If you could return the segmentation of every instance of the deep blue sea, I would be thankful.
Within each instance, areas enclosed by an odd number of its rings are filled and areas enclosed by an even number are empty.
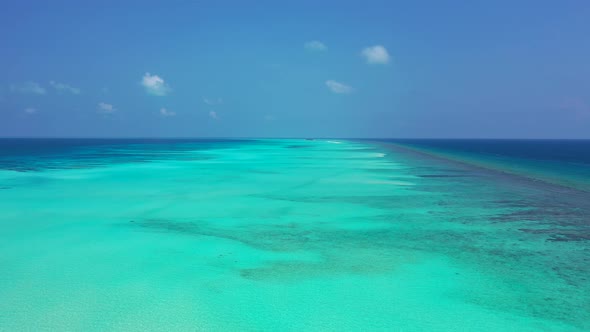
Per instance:
[[[583,190],[590,191],[590,140],[527,140],[493,139],[398,139],[382,141],[389,142],[418,151],[452,160],[527,177]]]
[[[202,151],[210,149],[218,149],[226,147],[232,148],[242,143],[256,144],[254,141],[231,139],[76,139],[56,138],[46,139],[24,138],[0,138],[0,169],[6,169],[22,171],[31,171],[43,169],[80,168],[96,167],[102,165],[140,162],[147,162],[173,158],[178,160],[199,158],[190,152],[197,150]]]

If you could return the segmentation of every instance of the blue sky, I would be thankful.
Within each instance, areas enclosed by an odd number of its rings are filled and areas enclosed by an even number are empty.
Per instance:
[[[586,1],[258,1],[95,1],[4,1],[0,17],[0,136],[90,137],[421,137],[590,138],[590,2]]]

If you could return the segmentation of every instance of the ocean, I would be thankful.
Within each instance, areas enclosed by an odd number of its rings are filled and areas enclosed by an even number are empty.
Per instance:
[[[255,139],[225,140],[169,139],[0,139],[0,331],[82,330],[87,331],[551,331],[590,331],[590,141],[508,140],[449,140]]]

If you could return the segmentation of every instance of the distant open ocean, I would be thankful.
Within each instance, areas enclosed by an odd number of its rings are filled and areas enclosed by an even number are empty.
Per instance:
[[[399,331],[590,331],[590,140],[434,140],[256,139],[228,140],[164,139],[0,139],[0,331]]]

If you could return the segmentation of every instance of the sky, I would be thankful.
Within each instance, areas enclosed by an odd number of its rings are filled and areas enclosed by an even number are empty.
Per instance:
[[[448,138],[590,138],[590,1],[584,0],[454,1],[341,1],[223,1],[55,1],[3,0],[0,12],[0,137],[303,137]]]

